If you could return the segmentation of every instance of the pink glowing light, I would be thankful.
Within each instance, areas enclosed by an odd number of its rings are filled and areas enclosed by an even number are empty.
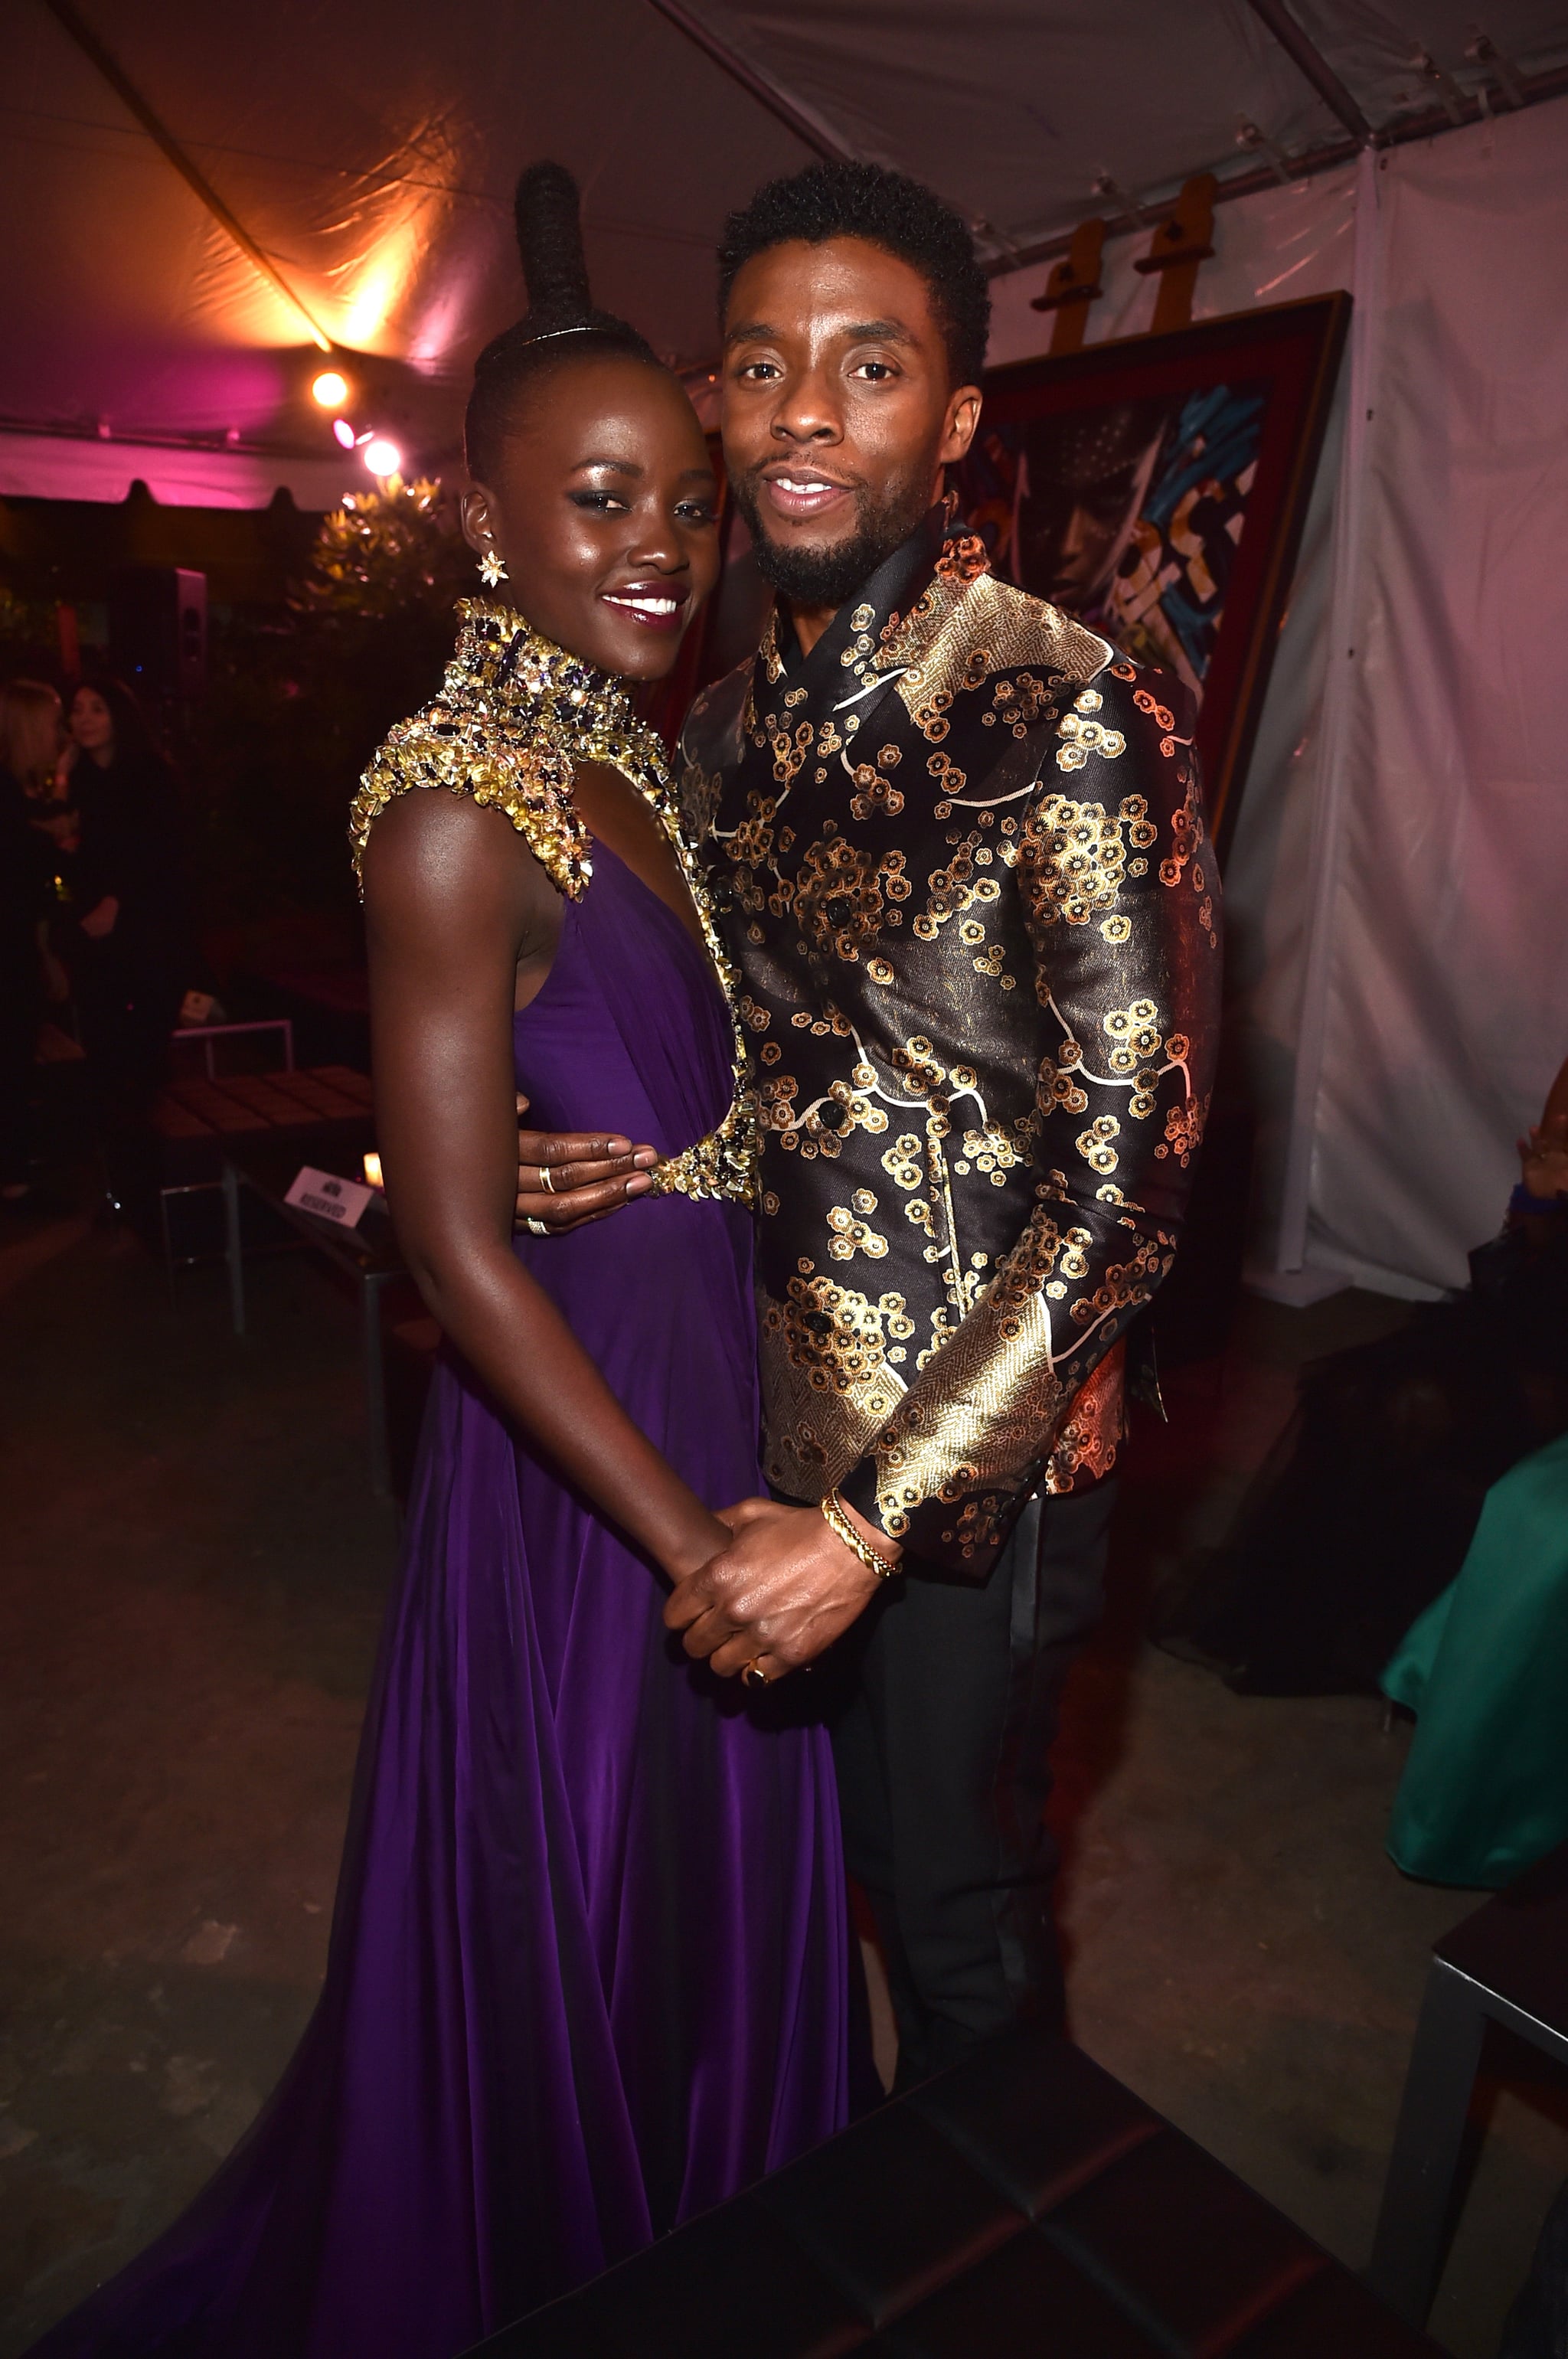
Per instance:
[[[400,473],[401,453],[397,446],[387,438],[376,436],[365,446],[363,454],[365,464],[372,474],[380,479]]]
[[[355,431],[352,424],[343,418],[333,419],[332,429],[335,438],[340,445],[346,450],[354,449],[356,440]]]

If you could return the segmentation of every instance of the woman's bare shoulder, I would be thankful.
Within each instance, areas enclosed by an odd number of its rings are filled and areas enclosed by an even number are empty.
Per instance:
[[[470,927],[475,936],[486,936],[498,924],[517,941],[530,931],[537,916],[553,913],[557,892],[542,865],[504,812],[463,794],[430,789],[403,793],[388,803],[367,832],[359,861],[367,917],[373,929],[421,930],[428,925]]]

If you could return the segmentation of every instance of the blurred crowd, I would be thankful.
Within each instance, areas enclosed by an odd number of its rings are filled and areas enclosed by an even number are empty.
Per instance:
[[[0,687],[0,1213],[56,1210],[39,1173],[37,1109],[38,1053],[41,1028],[50,1021],[82,1051],[105,1196],[111,1207],[140,1219],[156,1195],[158,1169],[149,1117],[194,964],[180,800],[169,765],[156,746],[136,701],[122,683],[104,675],[83,678],[66,706],[52,686],[20,679]]]

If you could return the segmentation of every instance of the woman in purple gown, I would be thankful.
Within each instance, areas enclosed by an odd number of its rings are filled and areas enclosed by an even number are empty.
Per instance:
[[[469,414],[465,531],[519,605],[473,601],[440,699],[390,735],[363,782],[353,824],[367,900],[381,1149],[403,1245],[452,1345],[436,1382],[366,1727],[321,2002],[278,2093],[201,2199],[151,2250],[43,2340],[38,2359],[446,2359],[831,2134],[847,2118],[847,1930],[831,1761],[822,1734],[690,1661],[661,1624],[666,1582],[702,1563],[728,1536],[712,1508],[759,1491],[748,1209],[751,1160],[736,1040],[656,739],[637,722],[625,682],[662,677],[714,571],[713,480],[686,396],[631,331],[588,310],[571,183],[542,166],[518,190],[532,310],[482,357]],[[555,1129],[635,1129],[661,1160],[604,1189],[648,1195],[627,1218],[513,1245],[517,1089]]]

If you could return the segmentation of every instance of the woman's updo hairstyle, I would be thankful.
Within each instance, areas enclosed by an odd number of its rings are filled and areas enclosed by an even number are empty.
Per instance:
[[[593,306],[582,239],[579,189],[571,173],[556,162],[541,161],[524,168],[517,186],[514,216],[529,308],[522,319],[493,340],[480,354],[464,420],[464,447],[469,473],[478,481],[493,482],[505,438],[522,393],[550,371],[578,357],[618,353],[655,366],[662,365],[646,340],[630,324]]]

